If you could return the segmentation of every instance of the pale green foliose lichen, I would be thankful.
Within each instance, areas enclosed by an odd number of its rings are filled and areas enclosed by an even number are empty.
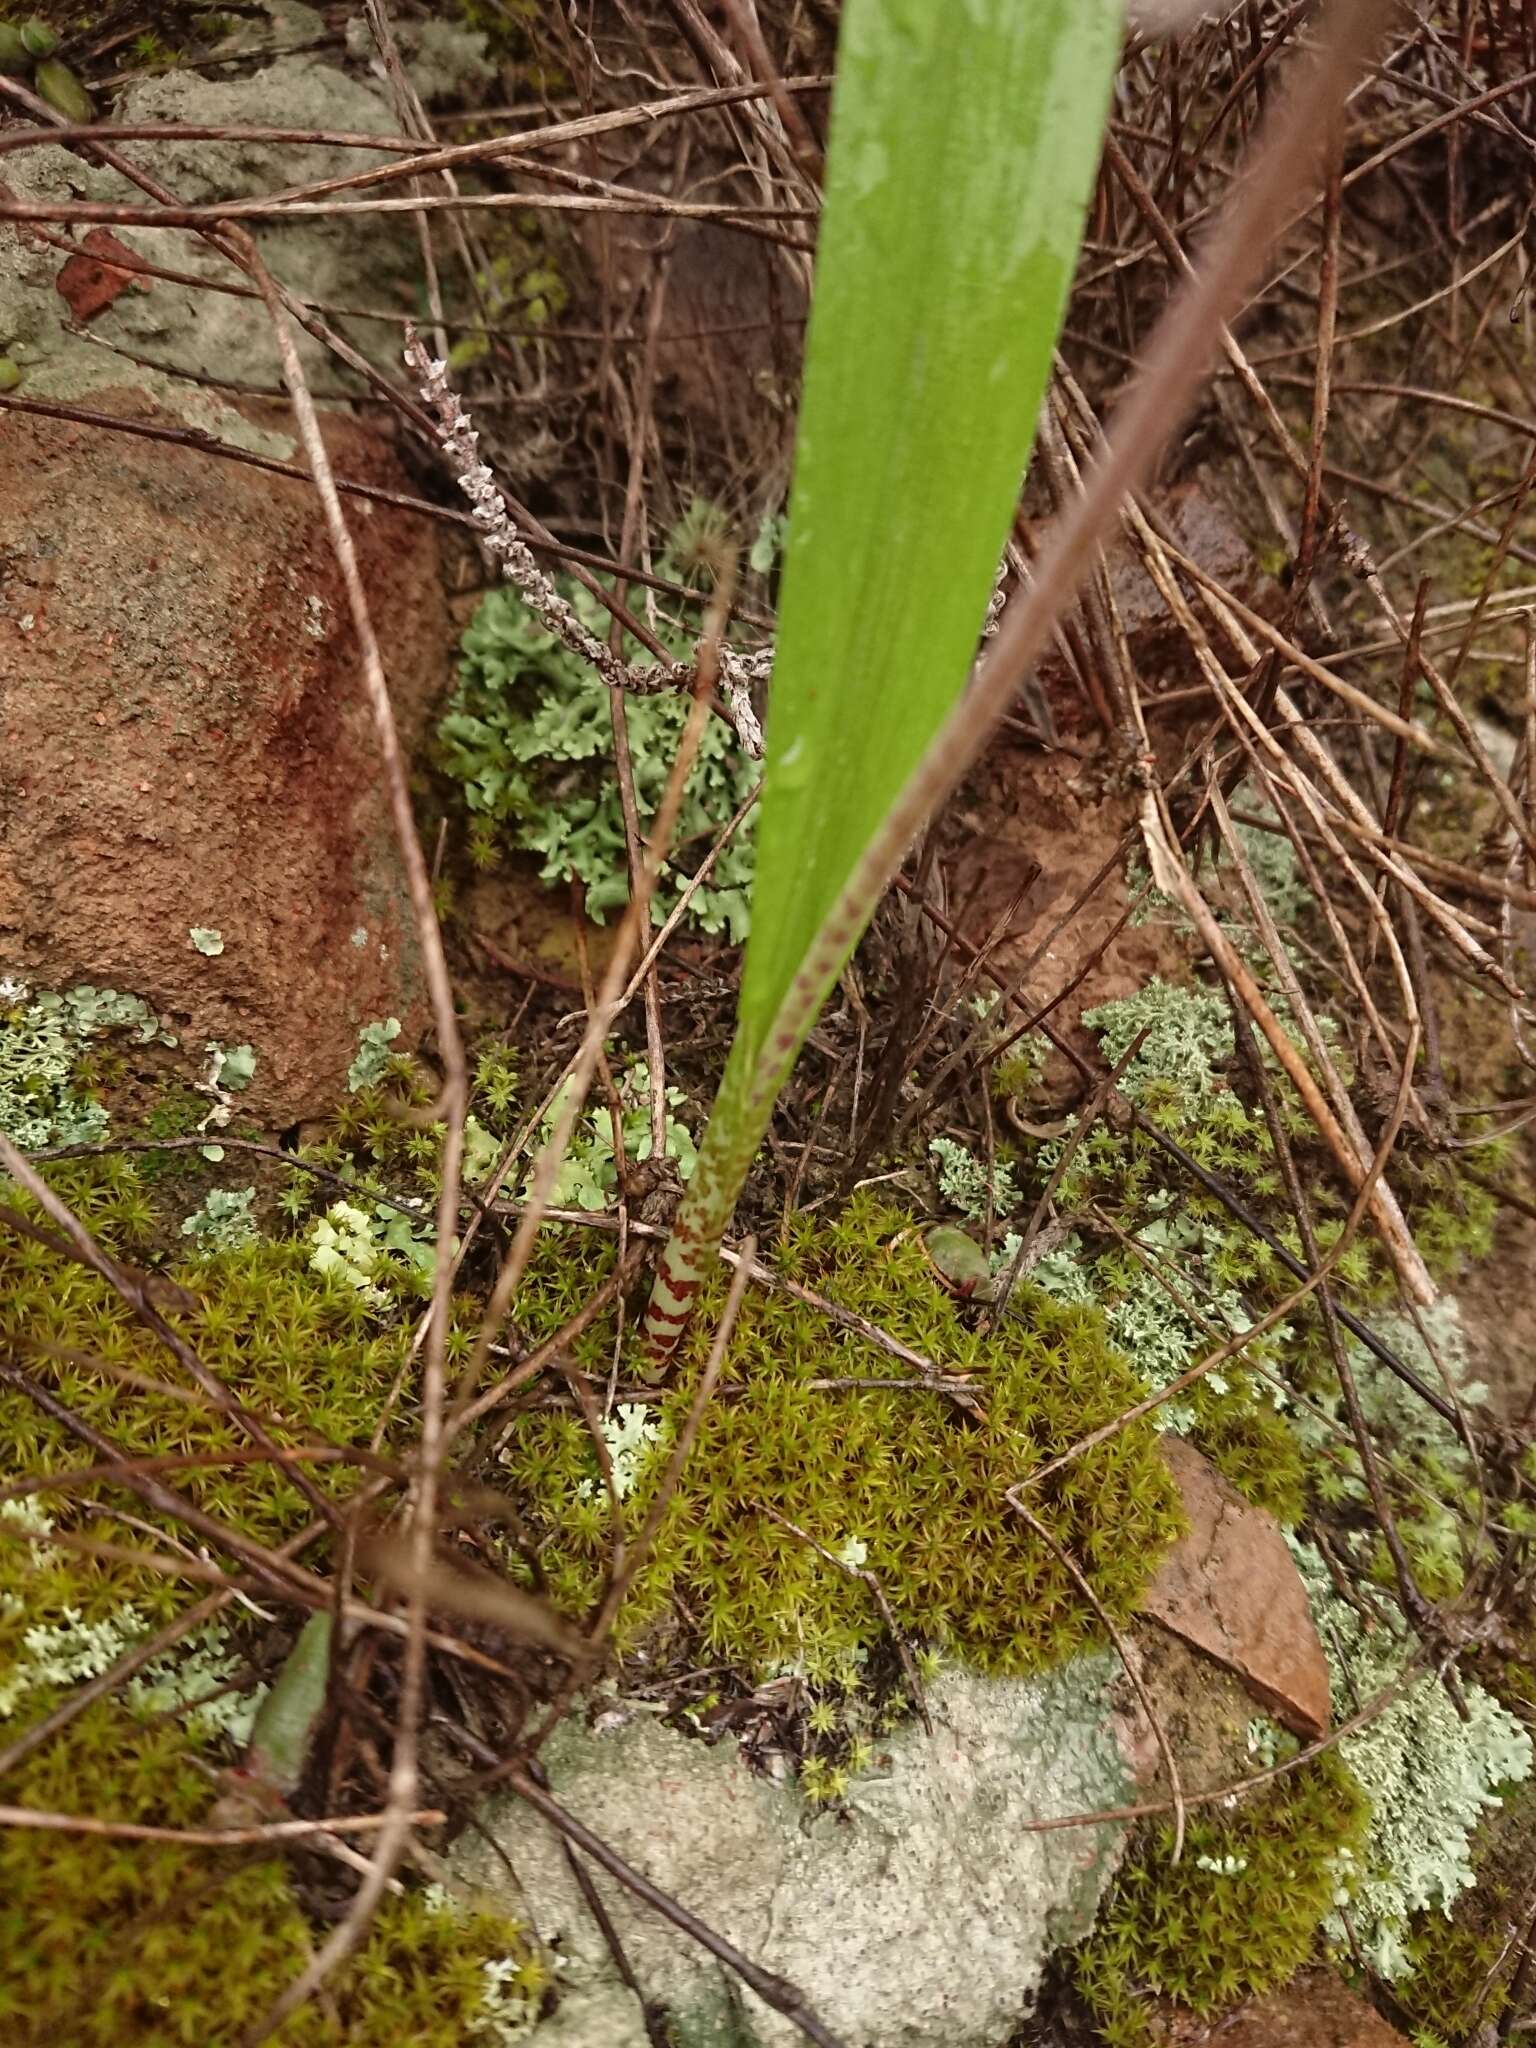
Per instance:
[[[390,1018],[365,1024],[360,1030],[358,1050],[349,1067],[347,1085],[349,1092],[356,1093],[381,1081],[386,1073],[391,1055],[391,1043],[400,1036],[402,1026],[398,1018]]]
[[[1470,1847],[1478,1822],[1501,1802],[1500,1789],[1530,1776],[1533,1758],[1531,1737],[1510,1712],[1472,1679],[1461,1679],[1466,1720],[1433,1671],[1412,1679],[1385,1710],[1339,1743],[1339,1752],[1372,1804],[1364,1850],[1341,1868],[1338,1902],[1342,1912],[1326,1924],[1331,1938],[1347,1949],[1351,1935],[1371,1967],[1386,1981],[1405,1974],[1412,1963],[1407,1946],[1410,1915],[1430,1909],[1446,1913],[1476,1881]],[[1356,1609],[1337,1594],[1322,1555],[1309,1544],[1291,1542],[1332,1667],[1335,1716],[1342,1722],[1397,1678],[1409,1661],[1412,1645],[1401,1623],[1389,1612],[1370,1631]]]
[[[218,1623],[211,1623],[171,1650],[151,1660],[127,1682],[122,1695],[132,1712],[142,1720],[173,1715],[195,1739],[209,1742],[221,1739],[240,1749],[248,1743],[255,1717],[268,1688],[237,1685],[244,1661],[230,1648],[228,1634]]]
[[[244,1043],[231,1047],[223,1047],[215,1042],[209,1042],[206,1049],[210,1057],[209,1087],[229,1092],[243,1092],[253,1077],[256,1064],[256,1056],[252,1045]]]
[[[235,1689],[242,1662],[230,1649],[226,1630],[212,1621],[143,1666],[128,1680],[121,1695],[131,1712],[143,1720],[174,1714],[194,1740],[244,1742],[264,1688]],[[152,1624],[136,1607],[127,1603],[91,1621],[77,1607],[63,1606],[56,1621],[36,1623],[22,1632],[19,1649],[0,1679],[0,1722],[16,1717],[40,1693],[70,1688],[105,1673],[152,1631]],[[48,1540],[56,1525],[38,1501],[25,1497],[0,1503],[0,1519],[8,1524],[7,1539],[28,1541],[33,1563],[42,1570],[63,1556]],[[21,1618],[22,1602],[10,1602],[11,1618]]]
[[[614,755],[611,694],[601,678],[553,637],[513,589],[489,592],[463,638],[458,688],[437,730],[443,767],[462,786],[471,821],[471,853],[478,861],[493,858],[498,840],[541,858],[541,879],[564,885],[573,874],[584,885],[586,912],[600,922],[629,901],[629,866]],[[673,846],[692,866],[753,790],[758,771],[721,718],[707,720],[673,835]],[[651,696],[627,695],[624,708],[636,803],[643,830],[659,806],[689,713],[688,695],[670,689]],[[696,928],[741,942],[748,932],[754,816],[749,814],[720,853],[708,878],[690,899],[686,917]],[[559,587],[588,628],[606,639],[612,621],[585,587],[561,577]],[[687,878],[673,862],[660,876],[651,905],[657,924],[675,906]],[[659,637],[679,658],[690,651],[690,642],[661,623]],[[649,659],[636,642],[625,641],[625,660]]]
[[[240,1190],[211,1190],[200,1206],[183,1220],[180,1234],[193,1238],[200,1253],[210,1254],[239,1248],[257,1241],[258,1232],[252,1209],[256,1191],[253,1185]]]
[[[1205,1331],[1177,1305],[1155,1270],[1137,1265],[1129,1284],[1106,1285],[1105,1275],[1075,1232],[1031,1270],[1031,1282],[1056,1299],[1074,1305],[1101,1306],[1110,1340],[1130,1358],[1153,1392],[1162,1392],[1225,1337],[1241,1338],[1254,1323],[1239,1292],[1229,1287],[1212,1290],[1201,1284],[1204,1271],[1220,1248],[1220,1235],[1159,1190],[1147,1198],[1148,1218],[1131,1234],[1198,1310]],[[1173,1401],[1162,1410],[1164,1426],[1184,1434],[1194,1425],[1194,1413],[1187,1403]],[[1212,1394],[1226,1393],[1230,1381],[1217,1366],[1204,1374],[1204,1384]],[[1268,1344],[1279,1345],[1290,1335],[1288,1325],[1269,1332]]]
[[[994,1160],[989,1177],[986,1166],[963,1143],[941,1135],[931,1140],[928,1149],[937,1162],[937,1183],[942,1200],[951,1208],[973,1221],[981,1221],[988,1215],[1005,1218],[1017,1208],[1022,1197],[1008,1162]]]
[[[610,1207],[617,1193],[618,1177],[612,1117],[608,1104],[596,1101],[576,1122],[550,1194],[550,1207],[600,1211]],[[651,1158],[653,1141],[647,1067],[643,1060],[634,1060],[617,1079],[624,1157],[631,1163]],[[674,1162],[685,1181],[692,1171],[698,1154],[691,1132],[671,1111],[686,1100],[680,1088],[668,1087],[664,1156]],[[562,1089],[541,1121],[533,1147],[535,1156],[548,1140],[563,1111],[567,1092]],[[526,1200],[534,1179],[531,1171],[521,1191]]]
[[[432,1215],[424,1208],[419,1211],[394,1203],[374,1203],[371,1212],[340,1199],[312,1224],[309,1234],[311,1269],[354,1288],[375,1306],[385,1306],[390,1296],[380,1281],[408,1274],[427,1277],[433,1270],[435,1241]]]
[[[76,1069],[94,1041],[112,1032],[124,1034],[132,1045],[176,1044],[175,1036],[163,1030],[157,1014],[138,997],[86,984],[61,992],[30,993],[24,984],[8,978],[0,987],[0,1130],[24,1151],[101,1141],[108,1133],[107,1110],[76,1085]]]
[[[662,1440],[663,1430],[648,1408],[641,1403],[619,1403],[599,1425],[608,1455],[614,1492],[621,1501],[631,1494],[652,1450]],[[593,1478],[581,1483],[577,1491],[583,1499],[598,1499],[604,1490],[601,1478]]]
[[[1346,1346],[1360,1404],[1373,1439],[1389,1451],[1394,1469],[1405,1470],[1413,1483],[1397,1513],[1397,1524],[1422,1584],[1433,1597],[1447,1597],[1460,1589],[1475,1541],[1477,1465],[1461,1433],[1360,1343],[1350,1338]],[[1376,1317],[1376,1333],[1430,1386],[1447,1386],[1461,1404],[1474,1409],[1486,1399],[1487,1388],[1469,1378],[1467,1348],[1456,1298],[1446,1296],[1415,1317],[1387,1310]],[[1318,1496],[1328,1503],[1368,1507],[1369,1496],[1357,1452],[1345,1438],[1348,1417],[1337,1387],[1287,1411],[1296,1436],[1318,1457]]]

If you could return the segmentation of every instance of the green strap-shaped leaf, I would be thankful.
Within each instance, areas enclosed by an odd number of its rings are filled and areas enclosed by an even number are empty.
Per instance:
[[[659,1370],[679,1341],[782,1084],[832,982],[867,921],[885,876],[853,873],[966,683],[1026,462],[1077,253],[1118,43],[1119,0],[845,0],[771,697],[752,915],[736,1037],[699,1157],[657,1272],[643,1329],[648,1360]]]
[[[845,0],[769,718],[753,909],[740,1012],[744,1061],[754,1066],[781,1001],[852,867],[964,684],[1022,478],[1080,240],[1118,44],[1117,0]]]

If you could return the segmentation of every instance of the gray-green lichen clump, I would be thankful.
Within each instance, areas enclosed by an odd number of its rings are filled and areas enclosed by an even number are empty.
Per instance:
[[[1433,1670],[1405,1678],[1413,1646],[1395,1610],[1384,1610],[1369,1627],[1357,1608],[1339,1597],[1321,1554],[1307,1544],[1294,1546],[1333,1664],[1335,1714],[1342,1721],[1395,1682],[1402,1688],[1384,1711],[1341,1740],[1339,1753],[1369,1800],[1370,1818],[1364,1841],[1341,1868],[1338,1902],[1349,1918],[1332,1917],[1327,1930],[1342,1949],[1354,1942],[1376,1973],[1390,1982],[1410,1967],[1408,1940],[1412,1916],[1429,1908],[1446,1915],[1476,1880],[1470,1851],[1474,1833],[1487,1812],[1500,1804],[1500,1791],[1523,1782],[1532,1773],[1532,1739],[1512,1713],[1472,1678],[1459,1680],[1465,1715]]]
[[[106,1136],[108,1113],[83,1082],[80,1069],[94,1047],[118,1033],[130,1044],[177,1044],[151,1008],[138,997],[84,984],[62,992],[34,992],[18,978],[0,979],[0,1129],[22,1150],[95,1142]]]

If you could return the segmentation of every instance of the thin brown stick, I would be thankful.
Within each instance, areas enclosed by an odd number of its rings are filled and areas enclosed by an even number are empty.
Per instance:
[[[452,1241],[459,1205],[469,1081],[428,865],[415,827],[406,767],[367,597],[316,413],[283,305],[254,243],[233,229],[244,246],[245,266],[262,291],[299,432],[309,459],[348,603],[382,761],[394,830],[403,864],[432,1008],[444,1081],[436,1112],[445,1124],[438,1196],[432,1309],[424,1356],[415,1496],[410,1520],[405,1652],[402,1664],[398,1724],[389,1778],[389,1804],[369,1875],[360,1885],[346,1914],[304,1970],[246,2037],[245,2048],[255,2048],[313,1993],[337,1964],[356,1949],[410,1839],[417,1792],[419,1730],[425,1679],[427,1586],[436,1531],[438,1491],[446,1442],[443,1434],[446,1348],[452,1275]]]
[[[13,1805],[0,1805],[0,1827],[78,1834],[99,1838],[173,1844],[188,1847],[254,1847],[303,1840],[321,1833],[380,1833],[391,1822],[390,1814],[346,1815],[314,1820],[294,1819],[241,1828],[217,1829],[185,1829],[126,1822],[115,1822]],[[441,1809],[414,1811],[408,1816],[412,1827],[441,1826],[448,1816]]]

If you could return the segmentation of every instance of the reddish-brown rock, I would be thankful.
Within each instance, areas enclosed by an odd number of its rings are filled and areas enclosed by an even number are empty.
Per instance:
[[[88,322],[129,289],[148,289],[150,282],[131,260],[126,268],[113,258],[133,258],[133,252],[110,230],[99,226],[82,237],[79,253],[68,258],[59,269],[55,286],[77,322]]]
[[[150,1001],[199,1056],[203,1040],[252,1043],[258,1060],[247,1104],[275,1122],[322,1111],[340,1091],[364,1021],[399,1015],[407,1044],[422,1018],[416,946],[346,603],[313,488],[198,449],[12,413],[0,423],[0,967],[40,987],[111,985]],[[431,521],[351,497],[346,502],[403,737],[410,745],[445,680],[450,636]],[[377,485],[404,482],[388,444],[350,419],[331,418],[325,430],[339,473]],[[95,393],[92,407],[144,420],[160,417],[141,391]],[[219,932],[223,951],[209,958],[190,941],[193,926]],[[272,408],[260,423],[280,433],[287,420]]]
[[[1163,1454],[1181,1493],[1190,1531],[1169,1554],[1143,1600],[1143,1612],[1235,1673],[1253,1695],[1281,1722],[1308,1740],[1323,1734],[1329,1725],[1329,1673],[1303,1584],[1277,1525],[1267,1514],[1248,1505],[1198,1452],[1177,1436],[1164,1436]]]
[[[1409,2048],[1405,2037],[1369,2005],[1326,1971],[1303,1972],[1277,1992],[1234,2009],[1215,2022],[1198,2020],[1193,2014],[1161,2015],[1154,2023],[1154,2036],[1171,2048],[1239,2048]]]

